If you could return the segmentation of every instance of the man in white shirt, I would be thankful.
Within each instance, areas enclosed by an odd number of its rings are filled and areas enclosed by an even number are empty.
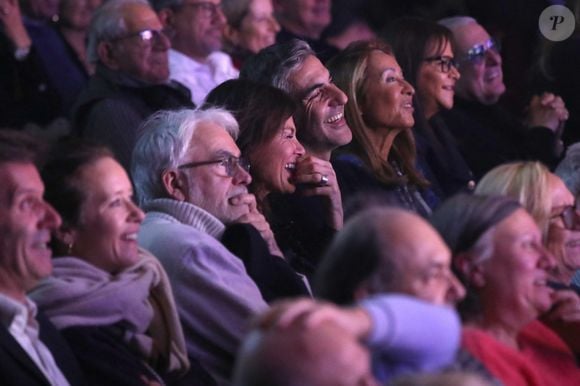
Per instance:
[[[217,85],[229,79],[237,78],[238,72],[234,67],[230,56],[222,51],[223,29],[227,21],[221,9],[221,0],[149,0],[153,7],[157,12],[167,34],[170,38],[172,47],[169,52],[170,77],[185,85],[191,90],[192,100],[197,106],[201,105],[206,95]]]
[[[74,357],[52,324],[41,314],[37,313],[36,305],[26,296],[26,292],[35,286],[40,279],[50,275],[52,268],[52,253],[48,245],[53,231],[61,225],[60,217],[52,207],[43,200],[44,187],[35,164],[37,146],[31,138],[22,134],[8,130],[1,130],[0,135],[0,236],[0,378],[3,385],[46,385],[55,386],[85,384]]]

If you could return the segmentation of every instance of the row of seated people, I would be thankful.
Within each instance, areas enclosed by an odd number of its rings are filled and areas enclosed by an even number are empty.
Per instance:
[[[1,265],[2,280],[2,377],[8,384],[263,385],[381,385],[408,374],[456,371],[460,377],[473,373],[480,384],[575,385],[580,378],[577,362],[580,300],[576,288],[567,282],[578,265],[577,239],[579,218],[572,196],[560,179],[536,162],[508,164],[493,170],[479,184],[474,195],[460,194],[444,202],[431,216],[431,224],[411,211],[372,202],[349,220],[329,245],[311,282],[315,296],[348,307],[343,309],[306,299],[283,301],[270,307],[273,299],[308,297],[307,280],[292,269],[282,254],[254,198],[247,190],[251,178],[234,140],[238,128],[232,115],[218,108],[157,114],[148,121],[134,155],[133,178],[145,213],[133,202],[131,180],[107,148],[74,140],[58,143],[43,158],[36,141],[15,131],[0,131],[1,171],[4,180]],[[243,249],[248,255],[234,255],[225,238],[236,226],[224,225],[241,221],[233,247]],[[260,323],[237,354],[252,317],[262,314]],[[278,161],[262,167],[262,171],[277,169],[284,154],[278,153]],[[269,142],[276,142],[287,129],[283,126]],[[462,327],[453,306],[458,305]]]
[[[61,2],[60,34],[68,39],[78,56],[87,59],[80,72],[54,59],[66,48],[47,42],[59,38],[54,30],[46,31],[34,17],[47,19],[56,12],[54,7],[34,7],[35,0],[23,2],[24,24],[16,1],[1,6],[6,37],[11,41],[2,43],[10,53],[12,45],[24,45],[32,50],[21,61],[5,60],[7,83],[2,89],[16,91],[3,97],[7,117],[20,111],[29,120],[36,109],[28,106],[25,99],[29,97],[46,112],[70,111],[75,133],[86,138],[98,139],[110,146],[124,167],[128,168],[139,125],[150,114],[160,109],[199,106],[214,86],[239,75],[221,50],[223,35],[244,49],[244,63],[249,61],[241,76],[279,86],[305,104],[300,93],[305,80],[296,69],[304,66],[306,54],[287,41],[290,36],[316,37],[329,22],[329,2],[320,5],[310,32],[296,32],[298,21],[310,8],[293,12],[297,6],[293,0],[261,3],[226,1],[220,6],[217,2],[185,3],[181,1],[165,1],[123,0],[108,1],[94,14],[89,28],[89,17],[99,1],[82,0],[75,13],[68,1]],[[419,188],[425,188],[428,180],[431,184],[421,202],[409,197],[410,204],[424,211],[434,208],[440,200],[459,190],[472,188],[475,181],[495,165],[513,159],[538,159],[553,168],[562,153],[561,133],[569,114],[560,97],[548,93],[532,98],[525,119],[521,120],[499,107],[498,100],[505,93],[499,44],[474,20],[467,17],[454,17],[439,21],[452,31],[422,20],[405,18],[389,24],[381,35],[392,47],[367,47],[373,51],[381,50],[394,58],[412,88],[405,87],[399,92],[413,98],[413,117],[389,118],[389,129],[413,128],[413,134],[392,132],[381,151],[367,149],[366,141],[382,140],[358,133],[359,128],[375,126],[378,122],[357,121],[354,115],[373,108],[347,90],[355,66],[366,66],[367,54],[352,48],[330,63],[334,78],[345,78],[339,86],[344,92],[334,103],[347,106],[347,119],[356,139],[351,146],[366,154],[347,158],[355,163],[362,160],[385,183],[394,184],[403,173]],[[17,74],[30,70],[40,58],[50,64],[50,81]],[[290,47],[266,50],[257,56],[250,57],[274,42],[279,26],[273,18],[274,12],[284,27],[281,34]],[[66,85],[97,69],[79,96],[77,86]],[[391,154],[390,165],[378,165],[391,146],[391,136],[400,155]],[[50,82],[61,86],[60,93],[74,95],[55,97],[48,94]],[[287,71],[282,68],[267,75],[265,66],[281,64],[289,59]],[[359,56],[360,62],[349,67],[346,63],[348,57]],[[341,146],[351,140],[337,134],[336,145]],[[311,130],[308,122],[297,122],[299,131]],[[61,109],[51,104],[58,99],[68,100]],[[414,146],[418,155],[418,165],[411,165]],[[71,33],[84,28],[85,34],[78,36]],[[309,151],[306,135],[299,135]],[[369,77],[361,76],[358,81],[361,85]],[[378,65],[373,55],[370,65]],[[88,48],[81,43],[87,38]],[[369,37],[360,33],[356,38]],[[16,122],[6,121],[9,127]]]

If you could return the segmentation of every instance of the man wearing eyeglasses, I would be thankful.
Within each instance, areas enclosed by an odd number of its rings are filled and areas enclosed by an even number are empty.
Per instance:
[[[251,318],[267,308],[261,280],[252,273],[252,264],[261,266],[263,275],[269,278],[289,280],[305,289],[293,295],[307,293],[303,283],[282,257],[265,217],[257,211],[255,197],[246,189],[251,180],[248,163],[243,159],[235,141],[239,125],[230,113],[220,109],[159,111],[143,124],[141,137],[136,145],[132,161],[132,175],[139,201],[146,214],[138,239],[141,246],[149,250],[161,261],[169,275],[184,331],[189,356],[198,360],[220,385],[228,384],[236,352]],[[255,254],[244,262],[226,248],[222,242],[236,227],[239,247],[262,244],[262,249],[270,250],[263,255]],[[287,264],[282,277],[280,264]]]
[[[226,20],[221,8],[221,0],[149,0],[157,12],[165,30],[171,40],[172,47],[169,52],[169,62],[171,78],[180,82],[189,88],[194,103],[199,106],[207,94],[217,85],[227,80],[238,77],[238,72],[235,68],[229,55],[221,51],[223,38],[223,30],[226,24]]]
[[[533,96],[526,110],[526,118],[522,121],[498,105],[498,101],[507,89],[503,81],[502,60],[499,45],[475,19],[469,17],[459,16],[439,21],[453,32],[453,46],[461,77],[456,83],[455,104],[453,109],[440,114],[456,138],[461,151],[478,179],[493,167],[506,161],[524,159],[539,160],[551,167],[555,166],[562,152],[561,135],[569,113],[560,97],[550,93]]]
[[[86,88],[82,91],[72,112],[73,126],[77,128],[79,135],[105,144],[110,147],[121,164],[128,170],[130,164],[130,155],[137,137],[137,128],[142,121],[157,110],[193,106],[187,89],[181,84],[169,80],[168,57],[169,41],[161,32],[162,26],[156,14],[145,0],[110,0],[94,14],[88,34],[88,55],[91,62],[96,63],[96,73],[91,78]]]

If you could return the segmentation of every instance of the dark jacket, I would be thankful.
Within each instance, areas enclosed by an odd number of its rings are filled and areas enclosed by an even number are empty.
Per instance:
[[[4,386],[50,386],[50,384],[43,374],[5,327],[0,326],[0,383]],[[39,338],[51,352],[57,365],[65,377],[72,386],[79,385],[86,385],[85,381],[75,357],[70,348],[51,322],[39,311],[36,318],[39,325]]]

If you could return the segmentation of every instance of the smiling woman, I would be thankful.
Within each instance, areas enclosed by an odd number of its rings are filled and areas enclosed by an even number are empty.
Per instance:
[[[281,249],[299,271],[306,274],[312,273],[321,252],[337,230],[342,227],[342,202],[334,171],[330,162],[305,153],[305,149],[296,137],[296,127],[294,123],[293,116],[297,110],[297,103],[282,90],[250,81],[237,79],[228,81],[217,87],[209,94],[206,100],[208,106],[219,106],[231,111],[240,124],[240,134],[237,143],[242,153],[250,162],[252,179],[249,189],[255,194],[258,207],[270,224]]]
[[[402,18],[390,24],[384,34],[385,38],[391,45],[403,72],[416,91],[414,98],[414,110],[415,125],[413,129],[417,145],[418,158],[429,165],[434,177],[430,179],[445,198],[459,191],[472,190],[474,186],[474,178],[471,171],[456,145],[449,130],[438,116],[439,111],[452,109],[454,103],[455,85],[460,76],[457,63],[451,46],[452,34],[447,28],[430,21],[416,18]]]
[[[160,381],[166,377],[180,377],[189,369],[189,362],[185,353],[185,343],[166,274],[157,259],[137,246],[137,234],[144,216],[142,211],[132,202],[132,185],[125,171],[107,148],[74,141],[68,141],[55,146],[42,173],[46,187],[45,198],[61,214],[63,221],[53,238],[55,254],[53,276],[42,282],[30,295],[56,326],[60,329],[78,358],[90,384],[117,384],[134,385]]]
[[[413,105],[414,89],[405,79],[398,63],[388,45],[380,41],[369,41],[352,44],[327,64],[336,85],[349,97],[345,109],[346,120],[353,133],[353,140],[337,158],[333,164],[337,169],[341,191],[345,200],[355,200],[363,194],[375,194],[394,204],[427,216],[431,210],[428,204],[434,205],[436,201],[428,188],[429,184],[415,165],[416,153],[414,138],[410,129],[414,126]]]

